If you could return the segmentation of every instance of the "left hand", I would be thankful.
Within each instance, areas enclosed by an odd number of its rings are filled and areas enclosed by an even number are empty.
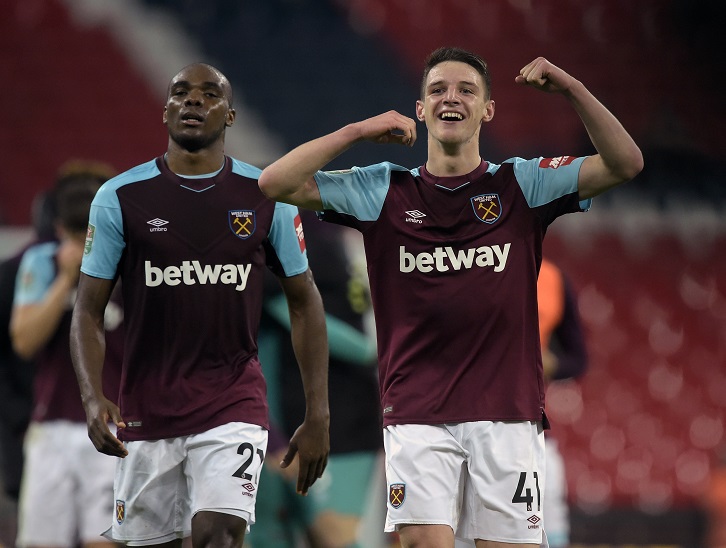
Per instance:
[[[296,488],[297,494],[307,495],[308,490],[323,473],[327,464],[330,446],[328,424],[323,421],[316,421],[306,420],[296,431],[290,441],[287,452],[280,463],[281,468],[286,469],[293,461],[297,453],[298,457],[298,475]]]
[[[543,57],[538,57],[520,70],[520,74],[515,79],[516,83],[522,85],[528,85],[546,92],[566,92],[571,86],[574,81],[573,77]]]

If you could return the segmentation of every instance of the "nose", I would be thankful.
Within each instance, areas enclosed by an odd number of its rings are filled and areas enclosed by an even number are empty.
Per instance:
[[[459,103],[456,87],[452,86],[447,88],[444,100],[447,104],[455,103]]]
[[[202,104],[203,94],[201,91],[195,90],[190,90],[185,99],[185,105],[193,105],[197,106]]]

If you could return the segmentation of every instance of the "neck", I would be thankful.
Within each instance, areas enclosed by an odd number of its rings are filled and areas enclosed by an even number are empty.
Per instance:
[[[200,175],[213,172],[221,168],[224,162],[224,154],[223,145],[191,151],[182,148],[177,144],[170,140],[165,160],[169,169],[175,173],[182,175]]]
[[[426,164],[426,168],[428,172],[435,176],[442,177],[448,177],[461,175],[465,175],[475,170],[481,164],[481,158],[478,147],[478,142],[473,143],[477,146],[472,146],[470,143],[448,147],[439,142],[436,142],[430,139],[428,149],[428,158]]]

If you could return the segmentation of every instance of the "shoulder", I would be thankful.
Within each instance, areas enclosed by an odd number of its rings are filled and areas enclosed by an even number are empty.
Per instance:
[[[232,164],[232,172],[238,175],[253,179],[258,179],[262,171],[261,169],[257,167],[252,165],[230,157]]]
[[[120,174],[104,183],[96,194],[94,201],[95,205],[103,205],[114,199],[117,190],[122,187],[129,184],[150,179],[158,176],[160,172],[155,159],[139,165]]]
[[[52,241],[54,242],[48,242],[36,244],[31,246],[24,251],[20,264],[25,265],[42,261],[52,260],[59,246],[58,242]]]

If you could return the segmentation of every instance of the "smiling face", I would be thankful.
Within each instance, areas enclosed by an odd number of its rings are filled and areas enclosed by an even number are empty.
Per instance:
[[[216,143],[222,143],[225,129],[234,123],[235,112],[231,107],[232,96],[231,87],[226,77],[208,64],[194,64],[186,67],[175,76],[169,84],[167,101],[162,120],[167,127],[171,140],[185,150],[194,151],[209,147]]]
[[[478,139],[481,123],[490,121],[494,113],[494,102],[488,98],[488,92],[482,77],[476,69],[467,63],[458,61],[444,61],[432,67],[423,84],[422,100],[417,101],[416,110],[418,119],[426,123],[430,138],[435,140],[446,146],[457,146],[469,143],[478,147]]]

